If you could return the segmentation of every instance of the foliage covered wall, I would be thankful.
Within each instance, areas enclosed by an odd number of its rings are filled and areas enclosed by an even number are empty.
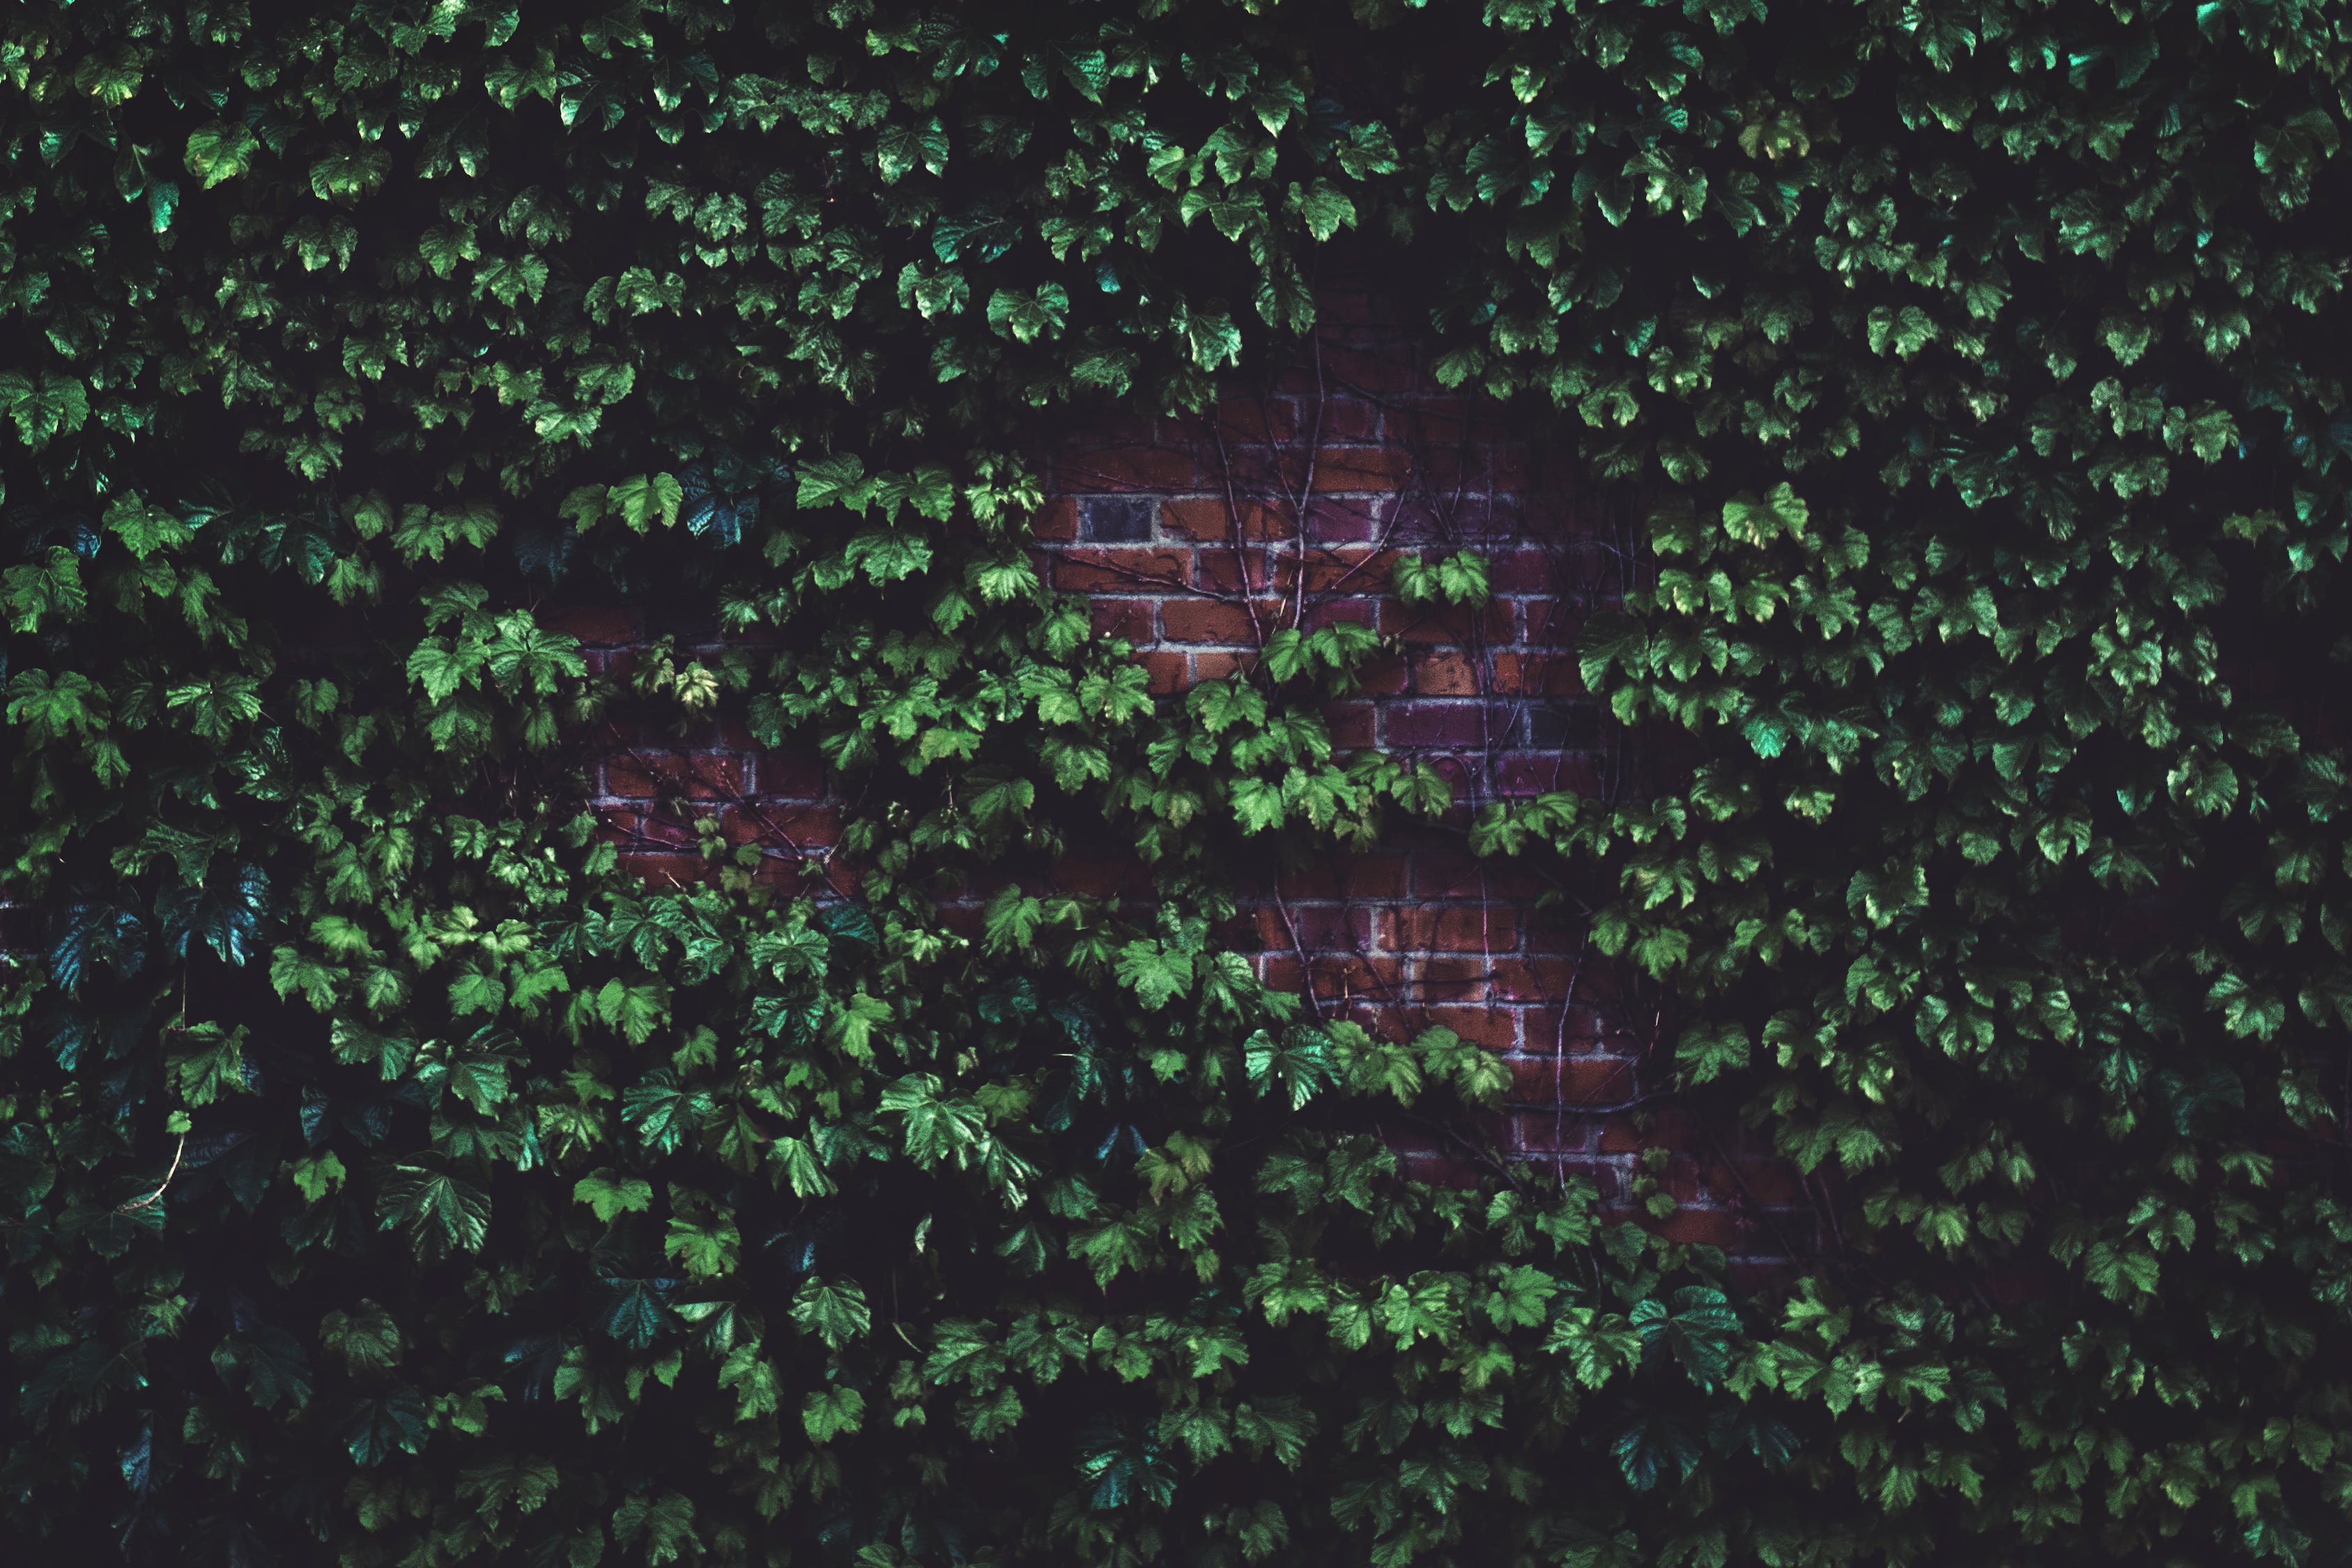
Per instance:
[[[2344,16],[2297,4],[1220,5],[364,5],[320,12],[79,0],[0,19],[6,885],[43,925],[0,1004],[0,1300],[16,1394],[0,1421],[0,1529],[29,1561],[455,1563],[1853,1563],[2341,1561],[2352,1541],[2347,1354],[2345,773],[2329,712],[2346,545]],[[1442,381],[1506,404],[1587,476],[1652,504],[1619,609],[1584,626],[1580,677],[1644,760],[1636,788],[1484,802],[1467,847],[1553,888],[1690,1113],[1742,1116],[1825,1196],[1834,1246],[1735,1300],[1716,1251],[1667,1240],[1482,1150],[1502,1064],[1447,1030],[1379,1036],[1276,985],[1222,942],[1241,867],[1298,865],[1453,821],[1453,784],[1412,755],[1336,740],[1322,715],[1383,653],[1376,625],[1254,609],[1248,658],[1173,698],[1038,570],[1035,433],[1074,417],[1193,410],[1311,352],[1318,279],[1349,252],[1427,312]],[[701,879],[646,884],[597,834],[585,769],[611,737],[721,713],[832,770],[856,887],[794,889],[719,835]],[[559,597],[715,623],[730,650],[597,669],[541,609]],[[1400,604],[1475,616],[1496,584],[1475,550],[1384,562]],[[1109,841],[1146,868],[1153,896],[1126,906],[1057,886],[1056,861]],[[1383,1128],[1456,1147],[1471,1185],[1408,1181]],[[976,934],[945,906],[989,887]]]

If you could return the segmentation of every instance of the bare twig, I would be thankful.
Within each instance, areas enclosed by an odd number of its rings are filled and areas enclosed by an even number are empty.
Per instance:
[[[1272,881],[1272,894],[1276,910],[1289,937],[1293,950],[1300,963],[1302,990],[1311,1016],[1318,1025],[1324,1020],[1316,992],[1310,959],[1304,946],[1296,922],[1281,892],[1278,872]]]
[[[118,1205],[114,1213],[126,1215],[141,1212],[161,1202],[175,1176],[184,1158],[187,1135],[181,1132],[171,1166],[159,1187],[144,1196]]]

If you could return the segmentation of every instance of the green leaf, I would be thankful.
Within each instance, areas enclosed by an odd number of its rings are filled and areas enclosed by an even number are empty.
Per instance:
[[[376,1208],[381,1228],[400,1228],[407,1237],[417,1261],[428,1264],[440,1262],[457,1252],[478,1251],[488,1233],[491,1210],[489,1194],[454,1174],[426,1166],[406,1163],[394,1165],[380,1190]]]
[[[600,1221],[609,1225],[623,1213],[643,1213],[650,1210],[654,1193],[650,1182],[643,1177],[616,1173],[609,1168],[601,1168],[577,1180],[572,1190],[575,1201],[589,1205]]]
[[[184,163],[206,190],[247,173],[261,143],[246,125],[215,121],[191,132],[185,146]]]
[[[852,1387],[839,1385],[809,1394],[803,1401],[802,1412],[803,1425],[812,1441],[822,1444],[830,1442],[836,1435],[858,1430],[863,1423],[866,1409],[863,1395]]]
[[[818,1336],[829,1349],[837,1350],[867,1331],[872,1319],[863,1289],[854,1280],[828,1282],[813,1276],[800,1286],[792,1300],[791,1316],[797,1326]]]
[[[656,520],[665,528],[676,525],[683,500],[683,486],[676,477],[667,472],[630,477],[611,486],[605,494],[608,506],[635,531],[643,532]]]
[[[1194,961],[1192,954],[1170,950],[1163,942],[1151,939],[1140,939],[1125,943],[1117,955],[1117,975],[1120,984],[1135,992],[1142,1007],[1155,1012],[1177,997],[1190,994],[1194,980]]]

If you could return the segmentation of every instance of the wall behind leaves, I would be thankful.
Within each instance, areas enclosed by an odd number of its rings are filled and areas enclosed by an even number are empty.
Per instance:
[[[83,0],[9,14],[0,226],[8,887],[42,924],[0,1007],[5,1531],[34,1557],[216,1563],[982,1562],[1799,1563],[2340,1561],[2347,1549],[2345,884],[2331,673],[2342,658],[2345,20],[2299,5],[1139,6],[362,5],[322,15]],[[1643,497],[1647,523],[1580,639],[1580,684],[1623,726],[1625,787],[1472,800],[1411,752],[1335,737],[1324,713],[1385,656],[1378,624],[1280,612],[1177,700],[1039,570],[1037,433],[1080,416],[1187,415],[1312,353],[1318,287],[1346,256],[1427,314],[1436,378],[1504,406],[1590,483]],[[1690,1126],[1744,1121],[1817,1196],[1827,1246],[1735,1300],[1717,1252],[1657,1236],[1492,1148],[1503,1063],[1450,1029],[1376,1034],[1276,984],[1222,940],[1255,870],[1444,831],[1551,891]],[[830,770],[855,886],[784,881],[720,833],[691,881],[632,877],[588,808],[600,746],[726,714]],[[721,638],[594,668],[554,601],[627,605]],[[1475,618],[1496,589],[1475,549],[1395,562],[1399,599]],[[1147,899],[1069,890],[1056,867],[1108,847],[1141,868]],[[1391,1132],[1457,1151],[1460,1185],[1408,1181]]]

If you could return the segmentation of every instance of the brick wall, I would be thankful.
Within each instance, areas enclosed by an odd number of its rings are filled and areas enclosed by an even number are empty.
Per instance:
[[[1382,849],[1255,881],[1250,914],[1228,938],[1255,950],[1264,976],[1288,989],[1309,980],[1319,1008],[1391,1033],[1441,1023],[1505,1056],[1514,1073],[1504,1144],[1532,1173],[1584,1173],[1619,1198],[1646,1160],[1682,1205],[1661,1227],[1759,1260],[1811,1245],[1814,1210],[1790,1174],[1759,1154],[1752,1134],[1655,1115],[1654,1008],[1617,994],[1614,976],[1527,872],[1469,855],[1467,823],[1489,801],[1556,790],[1637,795],[1646,783],[1642,749],[1582,695],[1571,647],[1582,616],[1619,595],[1639,555],[1633,509],[1595,490],[1496,408],[1444,391],[1429,377],[1415,334],[1369,300],[1328,298],[1318,339],[1286,374],[1265,384],[1236,384],[1212,417],[1095,422],[1036,458],[1051,483],[1035,531],[1055,585],[1092,595],[1098,628],[1133,642],[1156,693],[1171,696],[1246,664],[1275,630],[1354,619],[1391,639],[1363,697],[1332,704],[1327,718],[1341,747],[1379,746],[1431,763],[1452,783],[1457,803],[1448,819]],[[638,869],[654,878],[692,875],[691,830],[656,804],[682,792],[705,803],[733,840],[760,842],[784,862],[824,852],[839,817],[806,760],[762,754],[724,722],[687,749],[624,746],[604,760],[598,803]],[[1446,553],[1467,545],[1487,556],[1496,596],[1482,615],[1444,616],[1410,609],[1390,593],[1389,565],[1400,551]],[[604,658],[624,657],[641,631],[629,615],[583,610],[566,621]],[[1065,865],[1067,883],[1106,894],[1141,880],[1118,863]],[[1449,1152],[1428,1144],[1411,1156],[1434,1170]]]
[[[1445,822],[1396,837],[1378,854],[1345,857],[1251,884],[1252,908],[1227,939],[1255,951],[1262,974],[1285,989],[1310,983],[1318,1008],[1390,1033],[1441,1023],[1503,1055],[1514,1074],[1502,1144],[1530,1174],[1583,1173],[1617,1199],[1646,1162],[1681,1205],[1661,1228],[1759,1262],[1815,1246],[1815,1207],[1799,1182],[1738,1126],[1703,1126],[1654,1104],[1657,1008],[1629,994],[1527,871],[1472,858],[1464,838],[1471,816],[1490,801],[1557,790],[1636,795],[1648,783],[1643,749],[1583,696],[1570,648],[1581,616],[1619,595],[1640,556],[1633,509],[1591,488],[1497,409],[1435,386],[1414,333],[1369,299],[1332,296],[1316,342],[1278,379],[1242,385],[1207,418],[1097,422],[1035,458],[1052,482],[1035,532],[1055,584],[1093,595],[1097,626],[1134,644],[1156,693],[1171,696],[1247,663],[1273,631],[1348,618],[1391,639],[1363,696],[1332,705],[1327,718],[1341,747],[1379,746],[1433,763],[1450,779],[1457,803]],[[760,844],[780,872],[814,860],[838,894],[851,883],[826,862],[841,816],[813,758],[761,752],[738,721],[721,716],[700,736],[614,735],[594,767],[595,804],[632,868],[653,880],[699,875],[692,817],[713,818],[730,842]],[[1401,550],[1444,553],[1467,545],[1488,557],[1495,596],[1483,614],[1448,617],[1409,609],[1389,592],[1389,565]],[[596,668],[635,657],[648,633],[636,610],[576,605],[551,616],[582,638]],[[1068,884],[1105,893],[1144,885],[1135,867],[1074,860],[1061,870]],[[32,945],[30,912],[0,904],[0,947]],[[1436,1173],[1452,1152],[1408,1143],[1410,1157]],[[715,651],[715,638],[686,634],[679,652]]]

